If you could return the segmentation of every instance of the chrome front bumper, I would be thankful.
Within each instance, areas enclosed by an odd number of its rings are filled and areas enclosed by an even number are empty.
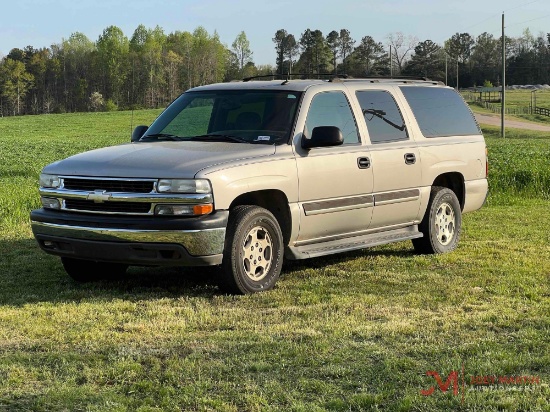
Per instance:
[[[94,241],[113,242],[165,243],[181,244],[188,251],[190,255],[196,256],[213,255],[223,253],[226,228],[195,230],[183,230],[179,231],[155,230],[133,230],[106,228],[96,228],[77,226],[71,226],[31,221],[31,226],[35,237],[42,235],[55,237]]]
[[[222,262],[228,212],[224,211],[199,218],[181,219],[100,217],[46,211],[42,209],[31,212],[31,229],[41,249],[48,253],[56,256],[87,260],[125,263],[131,265],[170,266],[194,266],[217,265]]]

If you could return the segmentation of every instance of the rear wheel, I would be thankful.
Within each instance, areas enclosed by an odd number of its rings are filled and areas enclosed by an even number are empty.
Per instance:
[[[67,274],[74,280],[78,282],[88,282],[97,281],[103,279],[115,279],[124,275],[129,265],[126,265],[117,263],[101,262],[78,259],[72,258],[62,257],[61,260]]]
[[[461,230],[461,210],[460,205],[455,193],[451,190],[447,188],[434,186],[431,191],[430,200],[425,216],[419,226],[419,230],[423,233],[424,237],[413,240],[413,245],[416,251],[420,253],[430,254],[450,252],[456,248],[459,241]]]
[[[228,223],[223,260],[220,286],[229,293],[242,294],[253,293],[272,289],[280,275],[283,258],[283,239],[281,230],[277,221],[270,211],[257,206],[236,206],[231,212]]]

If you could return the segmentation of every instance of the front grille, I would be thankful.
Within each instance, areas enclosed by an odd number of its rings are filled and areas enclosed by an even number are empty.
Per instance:
[[[149,193],[152,192],[154,188],[154,181],[128,180],[93,179],[77,178],[64,178],[64,188],[70,190],[79,190],[86,191],[103,190],[109,192]]]
[[[149,213],[151,209],[151,203],[137,202],[110,202],[96,203],[92,201],[73,199],[65,199],[65,209],[80,211],[82,211],[116,213],[145,214]]]

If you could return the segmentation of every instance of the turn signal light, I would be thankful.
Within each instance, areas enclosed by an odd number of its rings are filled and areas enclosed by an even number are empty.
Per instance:
[[[211,204],[208,204],[204,205],[195,205],[193,208],[193,214],[196,215],[203,215],[211,213],[213,210],[213,205]]]

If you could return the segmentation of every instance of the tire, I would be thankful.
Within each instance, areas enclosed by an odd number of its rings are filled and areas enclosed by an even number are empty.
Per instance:
[[[269,290],[273,288],[280,275],[283,259],[283,239],[280,227],[276,219],[270,211],[257,206],[248,205],[235,207],[231,212],[228,223],[220,275],[220,289],[232,294],[249,294]]]
[[[91,282],[103,279],[115,279],[123,276],[126,272],[128,265],[116,263],[101,262],[62,257],[61,260],[66,273],[74,280],[78,282]]]
[[[457,246],[460,238],[462,222],[461,210],[460,205],[455,193],[450,189],[442,187],[434,186],[431,191],[429,204],[425,215],[419,226],[419,230],[423,233],[424,237],[412,240],[415,251],[424,254],[433,254],[446,253],[454,250]]]

